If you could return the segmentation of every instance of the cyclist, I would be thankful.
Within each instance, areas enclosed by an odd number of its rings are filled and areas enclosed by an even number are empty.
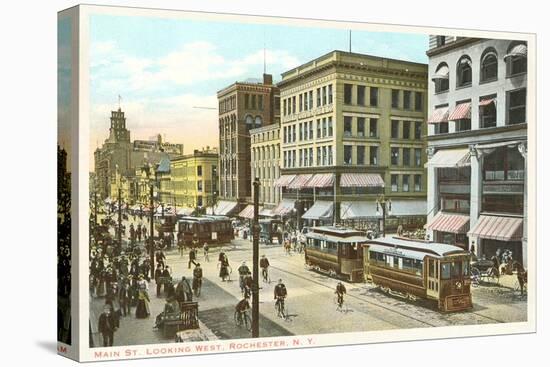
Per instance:
[[[200,268],[200,263],[196,263],[195,267],[193,271],[193,276],[192,287],[196,297],[199,297],[200,295],[202,284],[203,271],[201,267]]]
[[[246,298],[250,298],[251,296],[251,291],[253,284],[253,280],[252,276],[250,272],[249,271],[245,277],[244,276],[243,283],[243,289],[244,297]]]
[[[209,247],[207,242],[204,242],[203,248],[204,260],[207,262],[209,262]]]
[[[237,315],[237,319],[240,326],[243,322],[243,315],[250,309],[250,305],[248,299],[246,297],[239,301],[235,308]]]
[[[284,312],[283,314],[284,306],[284,299],[285,299],[287,295],[287,291],[286,287],[283,282],[282,279],[279,279],[277,284],[274,289],[274,299],[276,300],[276,304],[279,315],[280,316],[284,317]]]
[[[262,274],[264,282],[268,282],[268,269],[270,265],[270,264],[268,260],[265,255],[266,254],[263,254],[260,260],[260,267],[262,270]]]
[[[239,277],[239,285],[241,289],[242,292],[244,292],[244,279],[246,276],[246,275],[250,273],[250,270],[246,264],[246,263],[244,260],[241,265],[238,269]]]
[[[338,282],[335,293],[337,296],[337,302],[339,307],[342,307],[344,300],[344,294],[346,294],[346,289],[342,282]]]

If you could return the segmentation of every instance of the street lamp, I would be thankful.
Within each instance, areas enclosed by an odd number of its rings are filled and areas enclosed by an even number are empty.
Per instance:
[[[150,163],[146,162],[142,168],[142,172],[146,174],[147,179],[149,180],[150,190],[150,234],[149,238],[150,250],[149,248],[150,256],[150,266],[151,278],[154,278],[155,264],[154,257],[155,259],[155,251],[153,238],[154,230],[153,222],[154,220],[154,209],[153,211],[154,203],[154,187],[156,183],[158,163],[153,166],[152,167]],[[154,172],[150,171],[154,168]]]
[[[391,199],[386,199],[386,197],[382,194],[377,198],[376,205],[376,212],[377,216],[378,216],[382,215],[381,222],[379,220],[379,227],[378,229],[380,234],[380,230],[381,232],[380,226],[382,226],[383,237],[387,236],[386,235],[386,224],[385,226],[386,214],[391,216],[391,209],[392,211],[391,203]]]

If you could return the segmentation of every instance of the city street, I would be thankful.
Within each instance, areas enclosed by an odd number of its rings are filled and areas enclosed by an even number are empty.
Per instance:
[[[442,313],[426,301],[409,301],[383,293],[374,286],[366,283],[345,283],[347,290],[343,311],[337,310],[334,292],[338,280],[306,269],[304,262],[304,255],[293,252],[288,256],[279,245],[267,246],[261,245],[260,255],[265,254],[270,262],[270,273],[271,283],[260,282],[260,336],[283,336],[305,334],[362,331],[442,326],[527,321],[527,297],[523,297],[513,288],[515,276],[502,276],[500,286],[484,284],[472,288],[473,309],[464,312]],[[252,269],[252,241],[237,239],[230,245],[211,249],[208,262],[204,261],[202,251],[198,250],[198,258],[204,273],[202,292],[198,299],[201,333],[208,339],[229,339],[250,337],[250,332],[235,325],[234,318],[235,305],[242,298],[239,286],[237,269],[244,260]],[[151,316],[147,319],[136,319],[134,307],[130,316],[122,317],[114,338],[114,345],[132,345],[165,342],[173,342],[174,338],[164,338],[161,331],[153,330],[155,316],[163,310],[165,297],[157,298],[155,292],[156,286],[153,279],[149,284]],[[192,279],[192,269],[188,269],[188,252],[180,256],[176,247],[166,252],[167,264],[172,268],[173,278],[177,281],[183,276]],[[278,279],[282,279],[288,291],[286,302],[288,319],[278,318],[274,306],[273,289]],[[218,255],[221,250],[227,254],[232,271],[230,281],[222,282],[218,275]],[[90,305],[97,315],[102,312],[104,298],[94,298]],[[96,335],[97,342],[102,338]]]

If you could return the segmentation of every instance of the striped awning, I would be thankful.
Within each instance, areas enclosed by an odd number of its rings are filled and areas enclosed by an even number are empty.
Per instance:
[[[432,80],[441,79],[449,79],[449,70],[448,66],[444,65],[438,69],[432,78]]]
[[[429,161],[425,165],[425,167],[446,168],[455,168],[462,167],[470,165],[470,151],[466,147],[461,149],[444,149],[437,151]]]
[[[296,177],[296,175],[282,175],[273,183],[274,187],[285,187],[289,185]]]
[[[192,215],[195,210],[195,208],[187,207],[182,207],[184,208],[179,208],[177,211],[177,215],[180,216],[188,216]],[[209,209],[211,209],[210,207]]]
[[[207,214],[212,215],[212,214],[217,215],[228,215],[232,213],[237,207],[238,203],[237,202],[229,201],[225,201],[221,200],[223,201],[218,201],[218,202],[214,208],[210,207],[209,206],[206,210]]]
[[[471,119],[471,105],[470,101],[465,103],[457,104],[453,111],[449,114],[448,120],[452,121],[464,119]]]
[[[316,201],[312,207],[310,207],[308,211],[302,215],[302,219],[319,220],[328,219],[332,218],[333,214],[333,201]]]
[[[519,241],[522,239],[523,229],[523,218],[498,216],[481,215],[473,228],[468,233],[468,237],[477,237],[485,239],[489,239],[503,241]]]
[[[272,211],[273,215],[279,215],[283,216],[287,214],[293,210],[294,209],[295,201],[291,199],[283,199],[276,208]]]
[[[305,187],[308,188],[313,188],[332,187],[334,183],[334,174],[330,173],[327,173],[323,174],[316,174],[306,183]]]
[[[488,98],[479,101],[479,106],[482,107],[487,106],[493,103],[495,103],[495,98]]]
[[[247,205],[238,215],[239,217],[249,219],[253,219],[254,217],[254,205]]]
[[[470,219],[468,215],[454,214],[440,212],[432,218],[427,225],[426,229],[442,232],[452,233],[459,234],[464,234],[468,232],[469,226],[469,219]]]
[[[527,57],[527,45],[523,44],[518,44],[511,49],[509,53],[504,56],[504,60],[510,57]]]
[[[304,188],[308,181],[312,178],[313,174],[301,174],[296,176],[294,180],[288,184],[288,188],[291,189],[300,189]]]
[[[445,122],[448,122],[449,112],[449,111],[448,107],[443,107],[439,108],[436,108],[430,117],[429,116],[428,122],[429,124],[433,124]]]
[[[385,185],[383,180],[380,174],[356,173],[345,173],[341,175],[340,182],[340,187],[384,187]]]

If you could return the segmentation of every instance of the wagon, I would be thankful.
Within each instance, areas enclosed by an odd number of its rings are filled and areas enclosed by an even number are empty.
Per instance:
[[[471,268],[471,274],[472,284],[476,286],[483,282],[495,284],[499,284],[499,270],[494,268],[494,264],[492,260],[483,259],[481,260],[475,261],[470,264]]]

